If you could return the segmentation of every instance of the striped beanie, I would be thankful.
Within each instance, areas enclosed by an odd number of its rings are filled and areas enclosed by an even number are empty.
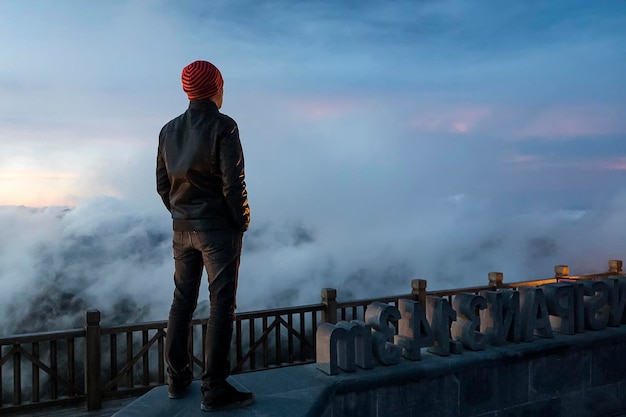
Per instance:
[[[182,81],[183,89],[187,94],[189,99],[208,99],[214,97],[223,86],[223,80],[220,72],[218,68],[209,62],[198,60],[186,66],[182,72]]]

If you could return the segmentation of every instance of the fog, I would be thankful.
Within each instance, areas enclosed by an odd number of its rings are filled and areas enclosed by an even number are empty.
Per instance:
[[[478,213],[461,195],[436,204],[398,222],[394,219],[355,226],[350,217],[327,224],[314,218],[259,218],[245,236],[240,276],[238,311],[245,311],[318,302],[321,287],[337,287],[340,300],[409,293],[411,278],[427,278],[429,289],[437,289],[486,284],[489,271],[504,271],[506,282],[550,277],[556,264],[569,264],[573,274],[606,271],[608,259],[620,259],[626,251],[622,231],[625,224],[626,195],[619,195],[605,205],[577,211],[558,210],[549,212],[538,211],[508,215],[489,210]],[[173,262],[171,252],[171,226],[166,214],[148,214],[120,199],[102,197],[90,200],[72,209],[53,207],[38,209],[5,206],[0,209],[2,237],[0,249],[0,326],[3,334],[81,327],[84,309],[101,309],[104,324],[166,319],[173,290]],[[207,315],[207,287],[204,281],[197,313]]]

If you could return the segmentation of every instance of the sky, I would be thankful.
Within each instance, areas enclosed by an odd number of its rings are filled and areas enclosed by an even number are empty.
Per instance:
[[[626,185],[626,4],[622,1],[585,1],[569,0],[506,2],[458,0],[408,1],[155,1],[1,0],[0,5],[0,290],[0,306],[21,297],[40,302],[43,293],[62,311],[68,295],[81,307],[103,308],[109,317],[126,310],[134,318],[165,318],[171,297],[171,223],[155,189],[154,171],[158,133],[166,122],[184,111],[188,103],[180,82],[181,68],[197,59],[209,60],[220,68],[226,83],[223,111],[238,122],[245,157],[252,222],[245,239],[241,270],[240,307],[245,310],[318,301],[320,287],[337,287],[345,299],[410,291],[410,278],[428,278],[430,289],[484,284],[489,271],[502,271],[509,282],[551,276],[554,264],[570,264],[574,274],[603,270],[608,259],[622,259],[626,253]],[[146,302],[146,284],[157,288]]]

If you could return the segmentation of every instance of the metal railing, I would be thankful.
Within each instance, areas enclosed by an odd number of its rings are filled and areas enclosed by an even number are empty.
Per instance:
[[[164,359],[164,350],[167,322],[163,321],[108,327],[100,326],[100,312],[96,310],[85,311],[85,325],[83,329],[27,334],[0,338],[0,414],[9,414],[54,406],[84,403],[88,410],[100,409],[104,400],[140,395],[159,385],[166,384],[166,367]],[[622,261],[609,261],[609,271],[600,273],[570,277],[568,266],[555,266],[555,277],[540,280],[504,283],[502,273],[489,273],[489,285],[445,290],[427,291],[427,281],[418,279],[411,280],[411,294],[343,302],[337,302],[337,290],[330,288],[322,289],[320,304],[241,313],[236,315],[231,352],[232,373],[239,373],[315,362],[315,333],[319,323],[358,319],[363,320],[368,305],[376,301],[397,305],[399,299],[407,298],[425,302],[426,296],[446,297],[451,302],[454,295],[464,292],[475,293],[485,290],[541,285],[564,280],[589,279],[622,274]],[[203,352],[206,341],[207,318],[193,320],[190,335],[190,362],[195,376],[200,375],[204,366]]]

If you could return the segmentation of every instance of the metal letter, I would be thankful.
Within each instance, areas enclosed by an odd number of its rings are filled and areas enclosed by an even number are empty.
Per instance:
[[[375,358],[384,365],[392,365],[400,362],[402,351],[402,347],[394,345],[392,342],[395,334],[395,328],[389,323],[390,317],[398,321],[401,317],[400,312],[393,306],[380,302],[375,302],[369,305],[365,313],[365,322],[369,324],[373,328],[372,339],[373,353]]]
[[[480,318],[479,311],[486,309],[487,305],[485,298],[481,296],[469,293],[458,293],[453,300],[453,307],[457,314],[457,321],[453,322],[451,326],[451,335],[454,340],[460,340],[464,347],[470,350],[476,351],[485,349],[485,335],[480,332]]]
[[[550,323],[545,297],[541,288],[535,287],[519,287],[522,316],[521,325],[522,340],[527,342],[532,341],[534,335],[550,338],[553,337],[552,329]]]

